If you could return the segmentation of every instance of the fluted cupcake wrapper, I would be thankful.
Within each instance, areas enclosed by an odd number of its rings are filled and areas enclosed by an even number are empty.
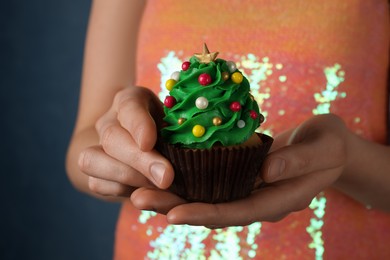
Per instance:
[[[262,141],[258,146],[248,147],[235,146],[233,147],[214,147],[210,149],[195,149],[181,148],[161,141],[156,148],[172,163],[175,173],[175,177],[173,183],[169,189],[181,197],[189,201],[205,202],[210,203],[217,203],[235,200],[248,196],[254,188],[255,182],[259,174],[264,159],[272,145],[273,139],[265,134],[258,134]]]

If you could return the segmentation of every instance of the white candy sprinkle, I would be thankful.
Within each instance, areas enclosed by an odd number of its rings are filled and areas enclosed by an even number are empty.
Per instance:
[[[245,125],[245,121],[241,120],[240,119],[237,123],[237,127],[240,128],[244,128],[246,124]]]
[[[230,73],[231,73],[235,72],[237,68],[235,63],[232,61],[227,61],[226,64],[228,67]]]
[[[176,71],[172,73],[171,78],[172,79],[176,80],[174,81],[179,81],[180,73],[179,71]]]
[[[199,109],[206,109],[208,106],[208,102],[207,98],[203,97],[198,97],[195,102],[196,107]]]

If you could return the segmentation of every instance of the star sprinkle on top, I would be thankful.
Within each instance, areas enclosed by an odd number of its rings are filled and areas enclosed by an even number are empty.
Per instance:
[[[204,63],[207,64],[215,60],[219,52],[214,52],[210,53],[210,51],[208,49],[206,44],[204,42],[203,48],[203,52],[201,53],[195,53],[194,56],[198,59],[200,63]]]

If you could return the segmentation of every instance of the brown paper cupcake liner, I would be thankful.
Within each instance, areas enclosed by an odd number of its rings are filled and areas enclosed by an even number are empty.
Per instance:
[[[175,171],[174,181],[169,189],[176,194],[189,201],[196,202],[218,203],[230,201],[243,198],[249,195],[254,188],[255,182],[258,182],[258,177],[263,162],[273,142],[272,138],[263,134],[258,134],[262,141],[258,146],[248,147],[235,146],[229,147],[214,147],[210,149],[193,149],[183,148],[160,141],[156,149],[171,162]]]

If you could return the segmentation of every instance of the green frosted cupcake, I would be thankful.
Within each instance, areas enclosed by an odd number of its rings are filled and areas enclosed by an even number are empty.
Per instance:
[[[171,77],[166,83],[166,87],[170,91],[164,102],[165,121],[166,126],[161,129],[161,136],[157,149],[167,158],[171,161],[175,171],[175,178],[170,189],[180,196],[190,201],[198,201],[212,203],[224,202],[242,198],[249,195],[254,188],[255,181],[259,174],[262,163],[273,141],[271,137],[254,132],[264,120],[257,103],[250,93],[250,86],[248,81],[236,67],[235,63],[221,59],[216,59],[217,53],[210,53],[205,44],[203,53],[194,55],[190,60],[183,63],[181,71],[174,72]]]

